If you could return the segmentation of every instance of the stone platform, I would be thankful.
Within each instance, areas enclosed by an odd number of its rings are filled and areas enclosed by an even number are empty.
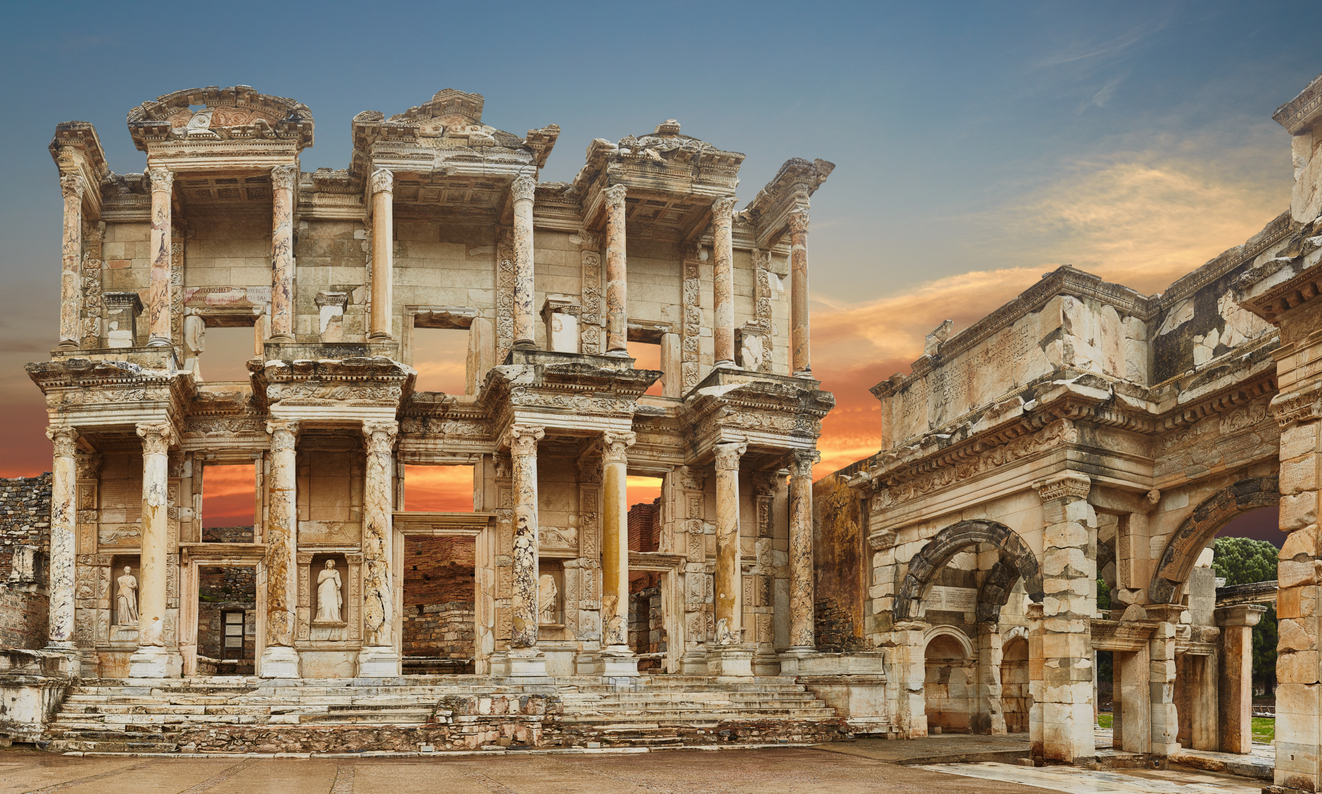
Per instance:
[[[847,735],[848,729],[838,713],[790,678],[756,677],[735,683],[710,677],[665,676],[612,679],[597,677],[566,677],[533,682],[470,676],[409,677],[392,679],[277,680],[242,677],[145,680],[87,680],[71,688],[38,746],[56,752],[204,753],[343,753],[368,749],[410,753],[500,747],[660,747],[825,742]]]

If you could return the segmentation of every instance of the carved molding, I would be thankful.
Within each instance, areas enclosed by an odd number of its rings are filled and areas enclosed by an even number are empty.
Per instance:
[[[152,192],[171,192],[174,179],[174,174],[171,170],[164,168],[154,168],[147,171],[147,175],[149,178]]]
[[[716,444],[714,448],[715,456],[715,466],[717,470],[738,471],[740,458],[748,450],[745,442],[724,442]]]
[[[367,441],[368,454],[389,454],[393,448],[398,435],[398,422],[391,420],[374,420],[363,422],[362,431]]]
[[[605,431],[603,435],[602,457],[605,462],[612,462],[627,463],[628,459],[627,449],[636,443],[636,434],[632,432],[623,432]]]
[[[60,183],[62,194],[65,200],[75,199],[81,200],[85,191],[85,181],[81,175],[75,174],[68,174],[60,177]]]
[[[381,192],[393,192],[393,173],[388,169],[377,169],[372,172],[370,179],[370,189],[373,194]]]
[[[799,208],[788,214],[788,223],[791,234],[796,235],[806,234],[809,231],[810,219],[808,210],[804,208]]]
[[[78,430],[72,426],[64,425],[57,425],[46,428],[46,436],[53,441],[54,453],[55,458],[66,457],[74,457],[77,451],[76,441],[79,435]]]
[[[299,170],[297,166],[292,164],[288,165],[275,166],[271,170],[271,177],[274,190],[293,190],[297,183],[299,176]]]
[[[161,422],[159,423],[140,423],[136,425],[136,434],[142,438],[144,454],[168,454],[169,448],[176,440],[173,427],[168,423]]]
[[[538,441],[545,437],[545,431],[542,427],[523,425],[512,425],[508,431],[509,443],[512,455],[523,456],[531,456],[536,454]]]
[[[1045,502],[1057,499],[1087,499],[1091,489],[1091,479],[1084,475],[1070,472],[1060,476],[1036,482],[1032,485],[1038,492],[1041,500]]]
[[[522,174],[514,179],[511,185],[511,193],[514,202],[529,201],[533,201],[537,184],[537,180],[528,174]]]
[[[713,225],[720,224],[728,225],[732,223],[734,208],[737,202],[737,198],[733,196],[716,198],[712,203]]]
[[[604,190],[603,194],[606,206],[609,211],[623,211],[625,204],[627,192],[626,186],[622,185],[615,185]]]
[[[271,419],[266,424],[265,430],[272,438],[270,447],[272,452],[294,451],[300,427],[299,421],[284,419]]]

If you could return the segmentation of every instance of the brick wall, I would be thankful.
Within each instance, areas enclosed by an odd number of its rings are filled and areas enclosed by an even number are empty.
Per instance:
[[[45,473],[39,476],[27,478],[0,479],[0,581],[7,579],[11,569],[11,559],[14,546],[23,545],[34,546],[45,552],[49,547],[49,540],[51,485],[51,473]]]
[[[655,551],[659,549],[660,529],[660,501],[659,497],[650,503],[641,503],[633,505],[628,511],[629,549],[635,551]]]
[[[842,609],[834,598],[826,598],[815,602],[815,629],[818,650],[823,652],[846,653],[864,650],[863,640],[857,634],[855,623],[849,611]]]
[[[406,538],[403,595],[404,604],[403,645],[405,656],[457,660],[457,666],[419,672],[471,672],[474,653],[475,543],[469,538]]]
[[[39,649],[47,644],[49,600],[46,591],[50,522],[51,474],[46,473],[36,477],[0,479],[0,647]],[[15,552],[20,547],[29,547],[27,570],[15,570],[14,562]]]
[[[664,630],[660,581],[661,573],[649,572],[642,575],[635,573],[630,582],[629,612],[628,617],[629,646],[637,654],[655,654],[666,652],[666,639]],[[639,659],[639,670],[659,669],[662,665],[660,659]]]

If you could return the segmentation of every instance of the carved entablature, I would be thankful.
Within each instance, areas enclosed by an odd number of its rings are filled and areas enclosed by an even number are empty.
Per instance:
[[[835,404],[834,395],[816,388],[819,382],[804,379],[720,369],[715,369],[687,398],[680,418],[692,428],[695,446],[701,448],[733,438],[747,439],[750,446],[783,449],[814,444],[821,431],[821,420]]]
[[[194,383],[186,373],[165,369],[152,369],[132,362],[81,358],[65,358],[25,365],[29,376],[44,392],[50,414],[63,416],[74,424],[114,424],[167,419],[177,421],[194,398]]]
[[[212,87],[189,89],[161,96],[130,110],[128,117],[129,131],[138,149],[153,154],[163,147],[173,150],[178,148],[170,144],[193,144],[204,149],[213,148],[218,152],[227,152],[233,147],[215,147],[214,143],[227,141],[249,143],[259,141],[284,143],[296,152],[313,145],[314,123],[309,108],[295,100],[262,94],[245,85],[227,88]]]
[[[412,369],[385,357],[353,357],[342,359],[250,362],[257,402],[263,405],[280,404],[284,407],[322,406],[333,405],[343,408],[390,408],[393,412],[412,391],[415,374]]]
[[[824,183],[835,167],[833,163],[820,159],[810,162],[801,158],[794,158],[785,162],[775,177],[759,193],[741,214],[753,225],[755,232],[755,246],[759,248],[770,248],[788,231],[792,213],[807,209],[811,195]]]
[[[497,448],[490,418],[472,399],[431,392],[416,392],[401,406],[399,440],[397,456],[402,462],[424,464],[475,462],[474,456],[491,453]]]
[[[596,421],[631,421],[637,406],[637,400],[661,375],[659,371],[631,369],[628,359],[560,353],[534,350],[515,350],[512,363],[490,369],[477,402],[492,417],[493,427],[504,428],[519,416],[538,415],[541,422],[551,422],[554,416],[562,426],[592,430]]]
[[[58,124],[54,135],[49,145],[49,150],[62,175],[80,175],[86,188],[81,197],[87,219],[99,218],[102,204],[101,185],[110,180],[113,175],[108,165],[96,131],[89,122],[71,121]]]

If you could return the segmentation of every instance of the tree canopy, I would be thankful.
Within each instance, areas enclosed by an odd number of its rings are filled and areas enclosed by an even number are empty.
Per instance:
[[[1233,585],[1275,580],[1277,576],[1278,550],[1270,543],[1242,537],[1219,537],[1213,543],[1214,554],[1213,567],[1218,577],[1224,577],[1227,585]],[[1253,680],[1274,684],[1276,676],[1277,619],[1274,606],[1269,608],[1253,631]]]

